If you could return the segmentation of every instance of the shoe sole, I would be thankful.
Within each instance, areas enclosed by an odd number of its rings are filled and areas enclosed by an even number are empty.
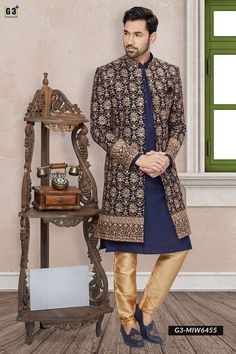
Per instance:
[[[161,344],[162,342],[162,340],[161,340],[158,342],[152,340],[148,338],[143,337],[144,339],[145,340],[152,343],[157,344]]]
[[[133,345],[129,343],[125,342],[125,341],[124,339],[124,343],[129,346],[132,347],[137,347],[141,348],[145,346],[145,344],[141,345]]]

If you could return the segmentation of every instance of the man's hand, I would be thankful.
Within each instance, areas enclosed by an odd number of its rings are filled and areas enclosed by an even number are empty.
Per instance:
[[[154,178],[158,176],[164,172],[169,165],[170,163],[169,157],[165,155],[165,152],[161,152],[161,151],[157,152],[152,150],[141,156],[140,156],[136,163],[139,167],[142,172],[147,173],[150,177]]]

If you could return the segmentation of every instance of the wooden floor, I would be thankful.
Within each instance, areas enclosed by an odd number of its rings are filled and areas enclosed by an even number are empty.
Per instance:
[[[114,293],[110,293],[110,303],[114,310],[111,314],[105,315],[102,325],[102,335],[96,338],[94,330],[95,325],[79,330],[65,331],[52,327],[40,331],[38,322],[34,330],[34,339],[31,345],[25,344],[25,330],[24,323],[16,321],[17,309],[17,293],[0,293],[0,354],[21,354],[25,353],[58,354],[70,354],[74,353],[85,354],[91,353],[106,354],[115,354],[119,353],[124,354],[133,353],[190,354],[194,353],[205,354],[219,354],[234,353],[236,346],[236,294],[232,292],[170,292],[161,307],[156,313],[154,319],[163,341],[162,345],[156,345],[145,341],[145,347],[141,349],[135,348],[131,348],[124,344],[119,329],[119,319],[114,300]],[[200,336],[168,336],[168,325],[219,325],[224,326],[224,336]]]

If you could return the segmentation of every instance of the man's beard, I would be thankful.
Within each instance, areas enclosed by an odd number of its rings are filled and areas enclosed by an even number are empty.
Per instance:
[[[148,41],[145,47],[141,50],[137,50],[137,48],[130,46],[126,46],[125,49],[126,55],[130,58],[136,58],[142,55],[147,52],[150,46],[149,41]],[[128,47],[136,49],[132,52],[128,51],[127,47]]]

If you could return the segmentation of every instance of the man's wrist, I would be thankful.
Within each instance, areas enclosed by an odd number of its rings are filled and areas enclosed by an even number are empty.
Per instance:
[[[138,153],[133,159],[131,165],[134,166],[135,165],[137,160],[138,160],[141,155],[142,157],[142,153]]]
[[[165,156],[167,156],[169,160],[169,166],[168,167],[172,165],[172,158],[170,154],[166,153]]]
[[[137,158],[135,162],[136,165],[140,167],[141,166],[141,162],[144,155],[145,154],[140,153],[140,154]]]

